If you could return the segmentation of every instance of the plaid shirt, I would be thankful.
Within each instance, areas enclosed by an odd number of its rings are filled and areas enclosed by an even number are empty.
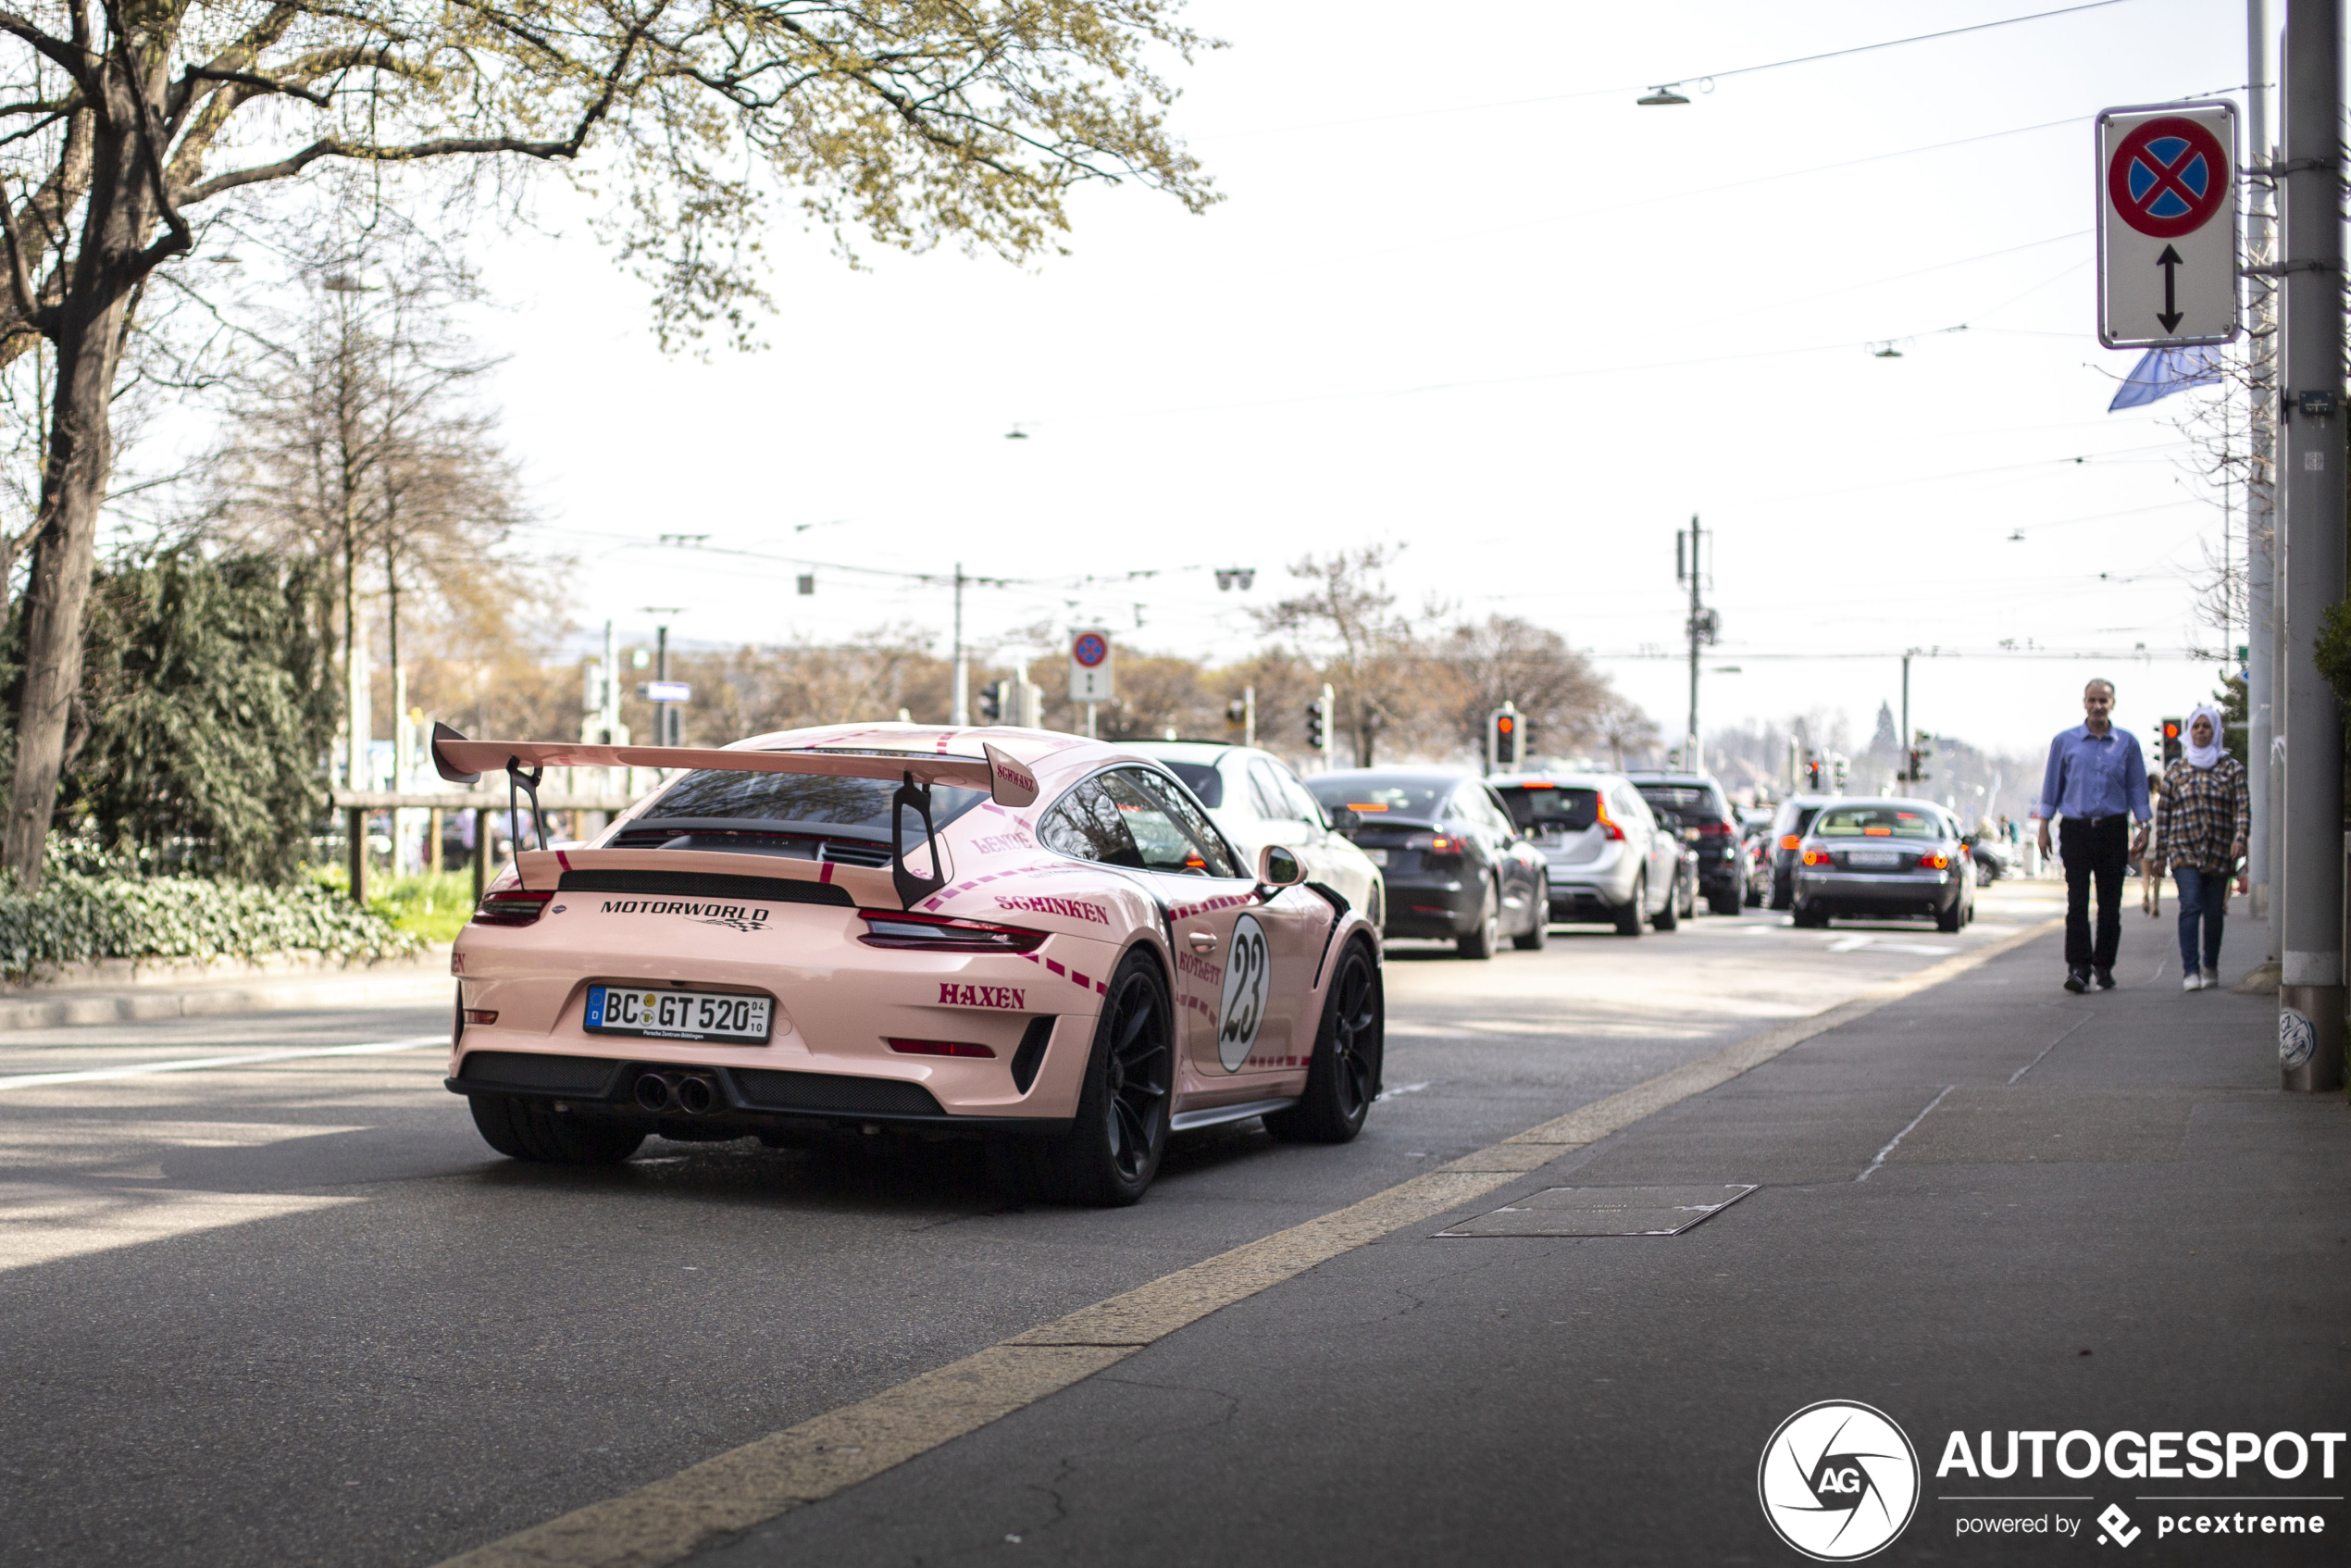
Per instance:
[[[2198,770],[2183,758],[2171,763],[2164,771],[2162,795],[2156,815],[2158,853],[2168,865],[2191,865],[2207,872],[2228,873],[2236,867],[2235,845],[2249,839],[2249,799],[2245,765],[2224,753],[2213,768]]]

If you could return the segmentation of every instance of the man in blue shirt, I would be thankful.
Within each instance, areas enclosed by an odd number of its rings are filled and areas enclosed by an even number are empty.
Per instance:
[[[2079,994],[2091,987],[2111,990],[2120,937],[2121,891],[2131,855],[2143,850],[2151,808],[2144,758],[2135,738],[2115,732],[2110,720],[2116,690],[2111,682],[2096,678],[2084,690],[2085,724],[2059,733],[2052,741],[2036,814],[2040,817],[2039,846],[2045,858],[2051,852],[2051,822],[2056,822],[2068,887],[2065,989]],[[2095,941],[2088,912],[2093,882],[2098,904]],[[2134,840],[2126,825],[2133,818],[2139,826]]]

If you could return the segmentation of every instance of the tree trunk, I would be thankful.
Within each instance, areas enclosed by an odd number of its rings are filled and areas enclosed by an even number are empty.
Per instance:
[[[26,593],[25,666],[17,728],[17,750],[9,811],[0,858],[28,888],[40,885],[43,853],[55,805],[70,712],[81,678],[83,615],[91,588],[99,516],[111,470],[110,404],[120,353],[125,299],[118,293],[92,312],[75,314],[61,325],[55,417],[44,469],[44,493]]]

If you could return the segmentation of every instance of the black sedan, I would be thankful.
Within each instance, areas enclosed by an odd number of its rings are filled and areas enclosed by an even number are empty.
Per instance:
[[[1943,932],[1957,932],[1974,916],[1974,879],[1958,825],[1940,808],[1927,801],[1894,798],[1842,802],[1822,808],[1800,842],[1793,909],[1794,925],[1821,927],[1835,917],[1929,916]]]
[[[1706,775],[1636,772],[1628,775],[1660,820],[1679,833],[1698,858],[1698,887],[1715,915],[1737,915],[1744,906],[1747,875],[1741,835],[1729,803],[1717,780]]]
[[[1500,800],[1481,778],[1462,773],[1434,770],[1364,769],[1322,775],[1306,780],[1309,788],[1360,848],[1383,868],[1387,901],[1385,934],[1389,937],[1452,939],[1463,958],[1491,958],[1506,934],[1524,951],[1542,948],[1548,930],[1548,865],[1538,850],[1523,839]]]

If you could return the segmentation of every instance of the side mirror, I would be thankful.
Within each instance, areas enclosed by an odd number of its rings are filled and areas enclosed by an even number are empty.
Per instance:
[[[1275,889],[1284,889],[1303,883],[1307,876],[1306,868],[1298,856],[1288,849],[1278,845],[1268,845],[1260,849],[1256,877],[1261,885]]]
[[[1350,835],[1362,826],[1363,819],[1361,815],[1350,808],[1343,806],[1325,807],[1332,829],[1338,832]]]

